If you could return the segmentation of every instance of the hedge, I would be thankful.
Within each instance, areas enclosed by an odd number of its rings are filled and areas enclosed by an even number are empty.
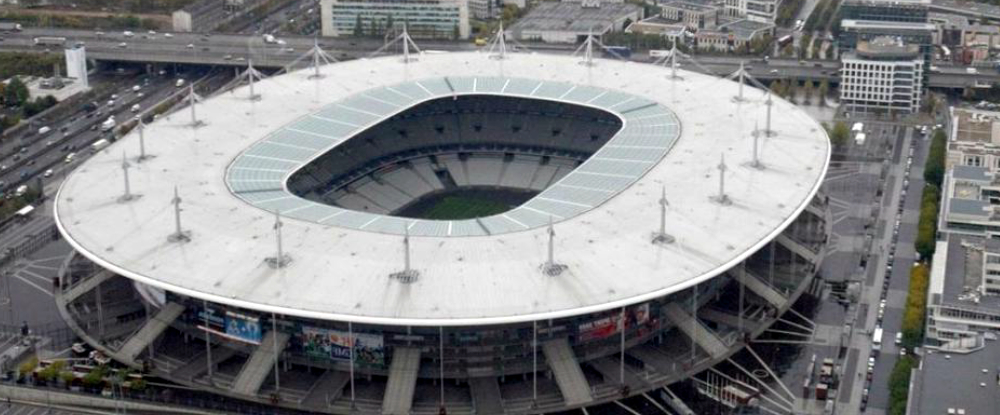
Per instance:
[[[925,164],[924,177],[925,181],[940,188],[942,184],[945,171],[945,162],[947,147],[947,137],[945,133],[942,129],[936,129],[932,137],[931,144],[929,150],[928,157]]]
[[[903,336],[902,342],[904,346],[911,350],[922,343],[924,323],[926,308],[927,290],[929,283],[930,271],[930,267],[928,263],[922,263],[911,268],[910,275],[910,282],[902,322],[901,329]]]
[[[890,395],[888,413],[890,415],[905,415],[906,411],[909,386],[911,372],[917,365],[917,361],[911,354],[900,358],[896,363],[891,373],[888,385]]]
[[[935,252],[936,244],[936,230],[939,209],[940,195],[940,191],[938,187],[929,183],[924,186],[921,203],[917,234],[915,242],[915,249],[923,260],[929,261]]]

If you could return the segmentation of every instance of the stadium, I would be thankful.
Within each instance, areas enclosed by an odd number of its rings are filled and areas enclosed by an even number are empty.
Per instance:
[[[57,298],[63,316],[77,334],[117,362],[192,388],[234,398],[323,413],[543,413],[585,407],[655,390],[689,378],[729,358],[770,327],[813,283],[829,234],[828,206],[818,191],[826,173],[831,146],[823,128],[795,105],[726,79],[656,65],[531,53],[494,56],[479,51],[380,57],[332,64],[271,77],[198,102],[127,135],[77,168],[60,187],[55,206],[58,229],[76,250],[63,267]]]

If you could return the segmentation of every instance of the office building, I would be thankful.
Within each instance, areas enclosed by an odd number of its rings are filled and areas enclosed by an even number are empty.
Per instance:
[[[369,35],[380,28],[384,29],[390,24],[395,27],[405,25],[413,38],[439,39],[449,39],[454,38],[467,39],[470,34],[468,0],[398,0],[394,1],[372,0],[322,0],[320,4],[322,25],[322,35],[330,37],[351,36],[358,32]]]
[[[841,103],[851,111],[872,112],[892,112],[913,113],[919,110],[921,101],[925,60],[921,55],[919,46],[906,44],[892,37],[879,37],[868,41],[860,41],[854,51],[842,55],[841,92]]]

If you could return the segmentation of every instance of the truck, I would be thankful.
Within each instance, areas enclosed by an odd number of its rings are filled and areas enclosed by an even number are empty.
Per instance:
[[[107,139],[101,139],[91,144],[91,152],[96,153],[102,149],[108,146],[110,143]]]
[[[64,37],[40,36],[33,39],[35,46],[64,46],[67,39]]]
[[[872,351],[876,352],[880,352],[882,343],[883,331],[883,327],[875,327],[873,334],[872,347]]]
[[[107,119],[103,122],[102,123],[100,128],[102,132],[106,132],[112,130],[116,125],[116,123],[113,116]]]
[[[23,29],[21,24],[12,22],[0,22],[0,31],[11,32],[11,31],[15,32],[19,32]]]

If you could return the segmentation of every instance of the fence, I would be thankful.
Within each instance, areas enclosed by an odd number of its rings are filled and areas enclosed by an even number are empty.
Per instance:
[[[0,269],[7,267],[17,260],[25,257],[54,241],[60,239],[61,236],[55,224],[53,224],[34,234],[27,236],[27,240],[13,247],[6,249],[0,256]]]

